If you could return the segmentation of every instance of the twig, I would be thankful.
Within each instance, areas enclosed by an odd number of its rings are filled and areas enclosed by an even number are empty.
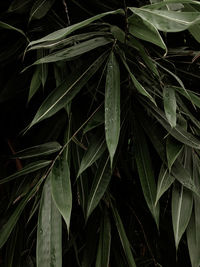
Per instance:
[[[71,24],[70,21],[68,9],[67,4],[65,0],[62,1],[65,9],[65,14],[66,12],[68,22],[68,26]]]

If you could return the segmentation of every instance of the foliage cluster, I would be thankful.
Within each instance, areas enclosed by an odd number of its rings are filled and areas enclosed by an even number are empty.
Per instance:
[[[0,47],[1,156],[0,167],[1,172],[0,187],[1,194],[0,207],[0,257],[1,265],[5,267],[31,266],[44,267],[78,266],[83,267],[187,266],[200,267],[200,262],[200,138],[200,123],[198,118],[200,106],[199,83],[200,2],[189,0],[153,0],[149,1],[89,0],[84,1],[34,0],[0,1],[0,30],[1,34]]]

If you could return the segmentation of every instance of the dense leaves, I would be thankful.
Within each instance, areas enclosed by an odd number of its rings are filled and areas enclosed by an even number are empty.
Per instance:
[[[199,91],[199,43],[200,5],[198,1],[187,0],[101,1],[10,0],[1,2],[0,30],[1,34],[0,81],[1,124],[0,187],[1,198],[0,203],[0,265],[4,267],[51,266],[59,267],[63,266],[86,267],[185,266],[200,267],[199,206],[200,202],[199,175],[200,124],[199,119],[200,100]]]

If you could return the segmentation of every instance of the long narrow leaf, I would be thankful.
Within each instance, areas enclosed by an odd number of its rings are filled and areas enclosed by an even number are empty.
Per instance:
[[[64,156],[63,158],[59,159],[57,163],[54,166],[51,175],[50,174],[51,180],[51,184],[52,196],[55,203],[59,211],[63,217],[67,226],[68,232],[69,233],[70,222],[72,206],[72,194],[70,176],[70,172],[67,160]]]
[[[107,69],[106,81],[105,96],[105,129],[106,141],[110,155],[111,165],[112,166],[113,159],[115,154],[118,143],[120,132],[120,74],[119,65],[115,56],[113,52],[111,52],[108,62]]]
[[[165,87],[163,93],[164,108],[166,117],[168,120],[168,121],[172,128],[176,126],[176,98],[174,89],[170,87]]]
[[[127,261],[129,267],[136,267],[136,266],[131,249],[131,247],[128,239],[122,222],[119,214],[116,208],[111,203],[111,207],[112,209],[113,215],[117,229],[122,246],[126,257]]]
[[[90,166],[102,155],[106,148],[105,139],[106,138],[98,138],[100,139],[93,138],[90,144],[81,161],[81,163],[77,176],[78,178],[84,170],[85,170]]]
[[[172,218],[174,234],[176,249],[178,249],[178,246],[181,238],[186,229],[190,219],[192,211],[193,203],[193,199],[191,191],[179,184],[175,184],[172,194]]]
[[[44,156],[49,155],[58,151],[61,149],[61,145],[57,142],[49,142],[39,145],[35,146],[19,151],[16,153],[14,154],[15,158],[23,159],[36,157],[40,156]]]
[[[35,124],[53,115],[69,103],[76,95],[101,66],[106,58],[108,53],[104,53],[88,68],[75,80],[69,81],[65,81],[48,96],[42,104],[36,114],[34,118],[29,127],[29,128],[33,126]]]
[[[24,168],[9,176],[0,180],[0,184],[1,184],[5,183],[22,176],[28,174],[29,174],[36,171],[46,167],[49,165],[50,165],[51,161],[47,160],[39,160],[41,161],[37,161],[33,163],[31,163],[25,166]]]
[[[102,156],[102,158],[98,166],[98,169],[96,175],[95,175],[91,190],[88,197],[87,210],[87,218],[89,217],[92,212],[96,207],[99,203],[105,192],[107,188],[111,178],[111,170],[109,164],[109,157]]]
[[[159,223],[159,207],[158,203],[155,207],[156,195],[156,187],[153,169],[147,143],[143,132],[138,123],[135,123],[135,157],[139,176],[144,196],[144,197],[149,208],[154,218],[157,225],[158,227]]]
[[[61,216],[55,205],[51,195],[51,188],[50,179],[48,178],[44,185],[42,195],[40,202],[40,206],[38,219],[37,234],[37,244],[36,255],[37,267],[62,267],[62,231]]]
[[[122,9],[118,9],[118,10],[106,12],[101,14],[99,14],[86,20],[80,22],[72,25],[68,27],[58,30],[42,38],[35,41],[30,42],[29,45],[30,46],[41,43],[49,41],[52,41],[59,40],[67,36],[73,32],[84,27],[93,22],[104,17],[104,16],[118,14],[122,14],[124,13]]]
[[[100,235],[98,248],[95,267],[103,267],[101,266],[109,267],[110,254],[111,240],[111,226],[110,221],[107,210],[104,213],[104,218],[103,216],[100,228]]]

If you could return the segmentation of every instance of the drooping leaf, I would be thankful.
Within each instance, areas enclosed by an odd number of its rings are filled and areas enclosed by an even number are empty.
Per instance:
[[[151,107],[147,109],[152,113],[152,114],[159,122],[169,133],[171,135],[176,139],[182,143],[183,143],[191,147],[198,149],[200,148],[200,141],[192,134],[188,132],[182,127],[180,125],[176,125],[176,127],[172,128],[171,127],[169,124],[167,119],[162,110],[151,105]],[[144,106],[146,108],[148,104]]]
[[[24,159],[36,157],[49,155],[58,151],[61,149],[61,145],[57,142],[49,142],[47,143],[46,143],[39,145],[28,148],[25,149],[17,152],[14,156],[15,158]]]
[[[128,19],[129,27],[129,32],[134,36],[142,40],[150,42],[158,46],[167,51],[166,45],[165,44],[161,36],[156,27],[152,24],[151,25],[151,21],[146,20],[142,19],[138,16],[133,15]]]
[[[168,120],[168,121],[172,128],[176,126],[176,98],[174,89],[170,87],[165,87],[163,93],[164,108],[166,117]]]
[[[109,164],[109,157],[105,156],[102,156],[102,158],[99,163],[97,171],[93,181],[91,189],[88,197],[87,210],[87,214],[86,218],[88,218],[92,212],[96,207],[99,203],[104,194],[105,193],[111,178],[111,170]]]
[[[166,0],[164,1],[157,0],[153,1],[150,1],[153,3],[150,5],[143,6],[143,8],[152,9],[160,9],[160,8],[170,4],[179,4],[177,3],[184,4],[188,3],[191,4],[196,5],[200,5],[200,3],[198,1],[188,0]]]
[[[94,163],[103,153],[106,149],[105,138],[97,138],[99,139],[93,138],[90,144],[81,161],[81,163],[80,168],[78,172],[77,177],[79,177],[81,173]]]
[[[111,226],[110,221],[107,210],[105,210],[102,220],[100,228],[100,236],[99,241],[97,254],[96,259],[96,263],[95,267],[103,267],[101,266],[109,267],[110,254],[111,240]]]
[[[50,179],[48,178],[45,183],[43,189],[42,196],[40,202],[40,206],[38,219],[37,234],[37,242],[36,255],[37,267],[62,267],[62,225],[61,216],[56,206],[55,205],[51,195],[51,188]]]
[[[129,9],[135,14],[141,17],[143,20],[148,21],[156,28],[161,31],[168,32],[176,32],[183,31],[187,29],[191,26],[198,22],[200,18],[198,12],[179,12],[175,11],[159,10],[153,10],[145,8],[136,8],[130,7]]]
[[[40,74],[41,68],[40,66],[36,66],[36,68],[34,72],[31,80],[29,92],[28,101],[28,103],[35,94],[38,90],[41,84]]]
[[[186,229],[188,224],[191,217],[193,202],[192,192],[190,191],[182,185],[181,185],[177,183],[174,186],[172,194],[172,218],[174,235],[176,250],[178,249],[178,246],[181,238]]]
[[[116,207],[114,207],[111,203],[111,207],[112,209],[113,215],[117,229],[119,236],[124,252],[129,267],[136,267],[136,266],[131,249],[130,243],[127,237],[122,221]]]
[[[105,96],[105,131],[106,141],[110,156],[111,163],[111,167],[112,165],[113,159],[115,154],[118,143],[120,132],[120,72],[119,65],[115,56],[113,52],[111,52],[108,62],[107,69],[106,79]]]
[[[193,192],[198,196],[200,197],[200,189],[197,187],[192,179],[190,172],[189,171],[191,170],[188,170],[184,167],[182,163],[181,163],[177,160],[173,166],[172,167],[171,171],[173,176],[185,187]]]
[[[132,81],[135,87],[138,91],[141,94],[145,96],[149,99],[155,104],[155,100],[153,98],[146,90],[141,84],[135,77],[131,71],[128,65],[123,57],[121,56],[122,61],[129,74]]]
[[[134,127],[135,127],[134,131],[135,135],[135,157],[140,181],[145,199],[148,206],[154,218],[157,225],[158,227],[159,223],[159,205],[158,203],[155,207],[156,195],[156,187],[153,168],[151,160],[151,158],[146,140],[143,132],[138,123],[135,123]]]
[[[192,265],[192,267],[198,267],[200,264],[199,249],[200,251],[200,199],[197,195],[193,195],[194,201],[194,206],[193,213],[190,220],[189,224],[187,228],[187,239],[189,252]],[[200,186],[199,177],[200,172],[199,169],[199,160],[194,154],[193,156],[193,178],[195,183],[198,187]]]
[[[50,165],[51,161],[49,160],[39,160],[41,161],[37,161],[32,163],[27,164],[24,168],[7,177],[0,180],[0,184],[1,184],[5,183],[22,176],[28,174],[29,174],[36,171],[46,167],[49,165]]]
[[[83,42],[76,44],[73,45],[73,46],[59,50],[44,57],[43,57],[35,62],[34,61],[34,65],[47,63],[60,61],[67,60],[65,61],[70,60],[78,56],[91,51],[92,50],[102,46],[106,45],[111,42],[112,42],[112,39],[110,39],[103,37],[96,37],[96,38]]]
[[[17,12],[21,10],[22,10],[30,5],[33,0],[14,0],[9,7],[8,12]]]
[[[8,220],[3,225],[0,230],[0,248],[4,247],[3,246],[6,242],[15,226],[16,226],[18,220],[26,205],[30,199],[35,193],[37,189],[38,185],[38,183],[21,201],[15,209],[13,213],[9,216]]]
[[[36,114],[34,118],[29,127],[29,128],[33,126],[35,124],[53,115],[65,106],[71,101],[87,82],[95,73],[100,67],[103,63],[107,56],[107,53],[104,53],[88,68],[83,72],[82,72],[80,76],[74,80],[74,78],[73,77],[71,81],[67,80],[65,81],[48,96],[42,104]]]
[[[157,187],[157,191],[155,205],[157,205],[157,203],[162,195],[167,191],[174,181],[175,179],[169,172],[165,165],[163,164],[161,167],[158,180]]]
[[[54,166],[52,172],[50,176],[51,178],[51,184],[52,196],[57,208],[63,217],[67,226],[68,232],[69,233],[72,204],[72,194],[70,176],[70,172],[67,160],[68,159],[64,157],[60,159],[59,159]]]
[[[183,148],[183,145],[179,142],[175,141],[177,140],[175,139],[170,136],[169,136],[166,141],[166,150],[168,166],[169,170],[171,170],[171,168],[177,158],[181,152]]]
[[[84,27],[93,22],[104,17],[104,16],[118,14],[122,14],[124,13],[122,9],[118,9],[118,10],[106,12],[101,14],[99,14],[86,20],[80,22],[67,27],[56,31],[40,39],[30,42],[29,45],[30,46],[41,43],[49,41],[52,41],[59,40],[67,36],[73,32]]]
[[[25,34],[22,30],[15,27],[4,22],[0,21],[0,28],[11,30],[17,31],[18,32],[24,36],[26,38],[27,38]]]
[[[45,16],[52,6],[54,4],[55,0],[39,0],[35,1],[34,5],[33,5],[30,13],[29,22],[34,19],[40,19]]]

